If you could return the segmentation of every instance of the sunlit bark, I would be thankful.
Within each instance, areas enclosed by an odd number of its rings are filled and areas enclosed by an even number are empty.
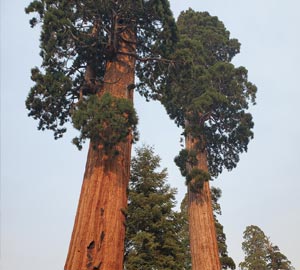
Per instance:
[[[208,180],[205,181],[202,189],[197,192],[192,191],[191,185],[193,184],[193,179],[188,186],[188,207],[189,227],[190,243],[192,263],[192,270],[220,270],[221,266],[219,257],[215,226],[213,214],[211,194]],[[205,151],[198,151],[197,156],[197,168],[206,172],[208,171],[207,162],[207,156]],[[187,150],[196,149],[197,140],[189,135],[186,138],[186,146]]]
[[[102,145],[97,145],[93,142],[90,143],[83,183],[69,250],[65,266],[65,270],[101,269],[102,270],[123,270],[123,264],[124,245],[125,231],[125,221],[124,210],[127,206],[127,189],[129,178],[132,139],[130,134],[125,142],[119,143],[116,147],[118,154],[105,154]],[[134,43],[127,43],[120,41],[118,50],[126,54],[118,54],[115,59],[108,61],[106,65],[103,88],[100,94],[107,92],[116,97],[125,98],[133,101],[132,86],[134,83],[134,76],[135,58],[125,53],[133,53],[135,49]],[[133,31],[127,30],[122,33],[124,40],[136,40]]]

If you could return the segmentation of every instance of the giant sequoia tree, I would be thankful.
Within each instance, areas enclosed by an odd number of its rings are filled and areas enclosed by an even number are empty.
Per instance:
[[[30,21],[32,27],[41,23],[40,45],[42,61],[41,68],[32,68],[32,78],[35,84],[31,89],[26,102],[29,115],[38,120],[38,129],[43,130],[48,129],[53,131],[55,139],[62,137],[66,129],[66,124],[70,121],[80,134],[72,142],[80,149],[85,140],[90,139],[90,144],[82,188],[72,236],[65,267],[66,270],[94,269],[111,270],[121,270],[123,266],[123,259],[125,227],[124,209],[127,204],[126,190],[128,185],[129,175],[131,144],[136,138],[137,117],[133,107],[133,95],[135,70],[140,79],[140,87],[146,87],[150,83],[152,88],[162,80],[163,58],[167,58],[171,45],[176,40],[175,25],[167,0],[151,0],[145,1],[119,0],[33,0],[26,9],[27,14],[32,12],[36,14]],[[149,81],[144,81],[144,75],[153,78]]]
[[[176,124],[184,129],[184,134],[186,142],[186,147],[175,160],[186,180],[188,189],[188,201],[190,240],[193,270],[220,270],[220,266],[209,184],[209,180],[219,175],[224,168],[233,169],[239,161],[239,154],[247,150],[247,146],[253,135],[252,129],[253,125],[251,114],[247,112],[248,104],[255,101],[256,87],[248,81],[247,70],[243,67],[236,67],[230,63],[233,57],[239,52],[240,44],[236,39],[231,39],[229,33],[221,21],[205,12],[196,12],[190,9],[179,16],[177,23],[179,38],[173,57],[175,64],[171,66],[159,92],[155,91],[150,93],[146,91],[145,94],[160,100],[164,105],[170,117],[175,120]]]

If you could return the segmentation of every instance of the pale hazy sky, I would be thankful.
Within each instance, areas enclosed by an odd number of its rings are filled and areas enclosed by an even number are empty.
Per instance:
[[[296,269],[300,270],[299,244],[300,240],[300,179],[299,174],[300,130],[299,81],[300,45],[300,2],[296,0],[197,0],[187,1],[171,0],[171,7],[176,17],[180,11],[190,7],[198,11],[206,11],[222,20],[233,38],[238,38],[242,45],[241,52],[234,60],[235,65],[244,65],[249,71],[249,79],[258,86],[257,105],[251,109],[255,123],[255,139],[250,143],[248,153],[242,155],[241,160],[236,169],[229,173],[225,172],[212,184],[222,188],[224,194],[220,200],[223,214],[220,219],[226,233],[229,252],[237,264],[244,258],[241,248],[242,234],[246,226],[253,224],[260,227],[292,262]],[[30,70],[33,66],[40,64],[39,51],[39,34],[37,29],[31,29],[27,21],[31,18],[24,14],[24,8],[30,1],[10,0],[1,0],[1,141],[1,245],[0,270],[41,270],[50,270],[63,269],[73,224],[86,158],[86,146],[80,153],[70,142],[75,133],[71,128],[65,139],[54,141],[50,132],[37,132],[35,120],[27,117],[24,102],[31,85]],[[170,184],[178,189],[177,200],[180,202],[185,192],[184,180],[173,163],[173,159],[180,149],[179,144],[180,130],[169,120],[161,106],[156,103],[147,103],[136,95],[135,104],[139,114],[140,145],[146,143],[154,146],[156,153],[162,157],[163,167],[168,167]]]

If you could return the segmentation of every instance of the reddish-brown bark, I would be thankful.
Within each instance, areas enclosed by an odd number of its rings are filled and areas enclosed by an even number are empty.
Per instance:
[[[198,192],[192,192],[190,184],[188,187],[188,204],[189,226],[190,243],[192,263],[192,270],[220,270],[221,266],[219,258],[215,225],[214,221],[211,196],[209,182],[205,181],[202,189]],[[208,171],[207,158],[206,151],[197,153],[198,168],[206,172]],[[187,135],[186,142],[186,146],[187,150],[196,149],[197,140]]]
[[[129,179],[130,167],[131,145],[131,135],[129,135],[126,142],[119,143],[116,147],[118,151],[118,155],[106,155],[102,149],[102,145],[95,145],[92,141],[90,144],[85,172],[74,226],[68,254],[65,266],[65,270],[98,270],[123,270],[124,239],[125,237],[125,220],[124,211],[127,206],[127,188]],[[133,53],[135,48],[132,44],[129,45],[124,42],[120,42],[119,50],[125,54],[119,54],[115,59],[108,62],[106,66],[106,71],[104,79],[104,85],[101,93],[108,92],[116,97],[126,98],[132,100],[133,98],[132,89],[128,90],[134,82],[134,74],[135,58],[126,55],[127,52]],[[128,30],[123,33],[123,38],[127,39],[134,40],[134,34]]]

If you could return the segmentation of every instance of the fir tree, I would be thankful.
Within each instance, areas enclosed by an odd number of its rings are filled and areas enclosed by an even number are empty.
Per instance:
[[[240,43],[235,39],[230,38],[230,34],[221,21],[205,12],[196,12],[190,9],[180,14],[177,23],[179,38],[173,57],[174,63],[171,67],[159,91],[145,92],[162,102],[171,118],[174,119],[175,123],[183,128],[186,142],[186,147],[175,160],[186,180],[188,187],[188,206],[193,270],[220,270],[220,266],[214,221],[212,211],[210,190],[208,180],[216,177],[222,172],[223,168],[230,170],[236,166],[239,160],[239,154],[247,150],[248,144],[253,137],[253,123],[251,114],[247,112],[250,103],[255,102],[256,87],[248,81],[247,70],[243,67],[235,67],[231,62],[232,58],[240,51]]]
[[[29,111],[29,115],[38,121],[38,130],[53,130],[55,139],[61,138],[66,131],[66,124],[70,121],[80,134],[72,141],[80,150],[85,140],[90,140],[90,145],[82,189],[65,268],[67,270],[106,269],[123,270],[123,260],[125,229],[124,224],[125,218],[122,209],[126,208],[127,202],[126,191],[129,179],[131,144],[137,137],[137,118],[133,105],[133,88],[146,87],[150,82],[144,80],[144,74],[152,78],[158,84],[163,70],[171,48],[176,39],[176,29],[173,17],[167,0],[134,1],[88,0],[32,0],[25,12],[37,14],[29,21],[32,27],[41,23],[40,43],[42,62],[41,67],[33,68],[31,77],[34,83],[26,100],[26,106]],[[134,80],[136,73],[141,82],[136,86]],[[152,82],[151,87],[155,87]]]
[[[166,183],[167,173],[166,169],[160,170],[160,158],[156,155],[151,147],[144,147],[136,149],[136,155],[132,160],[131,177],[129,187],[129,202],[127,211],[125,257],[125,270],[150,270],[154,269],[161,270],[173,270],[175,269],[182,270],[184,258],[183,252],[178,233],[178,222],[177,213],[172,209],[175,205],[175,193],[177,192]]]

